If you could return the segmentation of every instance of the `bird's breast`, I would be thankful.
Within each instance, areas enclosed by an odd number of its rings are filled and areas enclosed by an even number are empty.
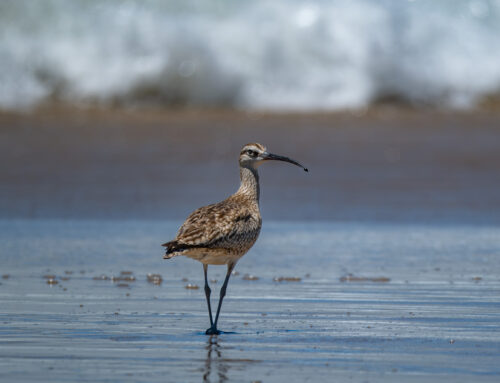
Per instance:
[[[220,240],[216,245],[216,247],[227,249],[233,253],[243,255],[251,248],[256,241],[260,233],[261,225],[261,221],[260,216],[251,215],[247,215],[235,222],[233,229],[228,235]]]

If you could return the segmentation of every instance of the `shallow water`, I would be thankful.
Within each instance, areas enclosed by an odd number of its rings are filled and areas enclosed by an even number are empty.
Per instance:
[[[367,381],[497,381],[499,375],[498,358],[500,351],[500,229],[496,226],[327,223],[295,222],[265,222],[259,242],[237,265],[238,274],[231,277],[219,324],[226,333],[214,338],[203,334],[208,326],[201,265],[189,259],[162,260],[161,242],[173,236],[180,222],[133,221],[4,220],[0,222],[1,260],[0,299],[0,380],[23,382],[45,380],[65,382],[78,381],[219,382],[230,381],[295,382],[332,380]],[[214,300],[224,276],[225,268],[209,267]],[[148,282],[147,273],[162,274],[162,282],[159,286]],[[274,281],[280,277],[297,277],[300,281]],[[130,280],[93,279],[102,275]],[[57,284],[47,284],[48,275],[54,275]],[[198,285],[200,289],[186,289],[187,284]],[[245,274],[256,276],[257,280],[244,279]],[[369,279],[383,277],[385,282],[374,282]]]

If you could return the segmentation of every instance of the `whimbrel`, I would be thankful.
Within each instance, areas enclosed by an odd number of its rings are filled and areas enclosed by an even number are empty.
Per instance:
[[[239,160],[241,184],[237,192],[221,202],[199,208],[192,213],[181,226],[175,239],[162,245],[166,248],[166,253],[163,258],[168,259],[181,255],[200,261],[203,265],[205,283],[204,287],[210,320],[210,327],[206,331],[207,335],[220,334],[217,325],[222,303],[231,273],[239,259],[246,254],[256,241],[260,232],[262,222],[259,207],[259,199],[260,191],[257,167],[266,161],[275,160],[288,162],[309,171],[299,163],[289,158],[269,153],[263,145],[256,143],[244,145],[240,153]],[[214,322],[212,315],[210,300],[211,291],[207,279],[207,271],[208,265],[223,265],[227,265],[227,273],[220,291],[220,297]]]

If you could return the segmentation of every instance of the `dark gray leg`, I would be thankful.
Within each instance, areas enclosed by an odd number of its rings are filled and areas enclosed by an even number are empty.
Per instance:
[[[211,290],[208,283],[207,276],[207,271],[208,265],[204,264],[203,264],[205,283],[205,284],[204,288],[207,302],[210,321],[211,328],[212,326],[213,328],[213,320],[211,308],[210,298]]]
[[[223,299],[226,293],[228,282],[235,265],[235,264],[230,263],[232,264],[228,264],[228,267],[226,276],[223,284],[220,291],[220,297],[218,305],[217,313],[216,314],[215,321],[211,327],[211,328],[207,329],[206,334],[209,335],[220,334],[220,332],[217,328],[217,324]]]

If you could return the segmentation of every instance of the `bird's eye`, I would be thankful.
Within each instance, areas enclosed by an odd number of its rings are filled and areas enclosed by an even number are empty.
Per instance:
[[[247,154],[251,157],[255,157],[259,154],[256,151],[252,150],[247,150]]]

